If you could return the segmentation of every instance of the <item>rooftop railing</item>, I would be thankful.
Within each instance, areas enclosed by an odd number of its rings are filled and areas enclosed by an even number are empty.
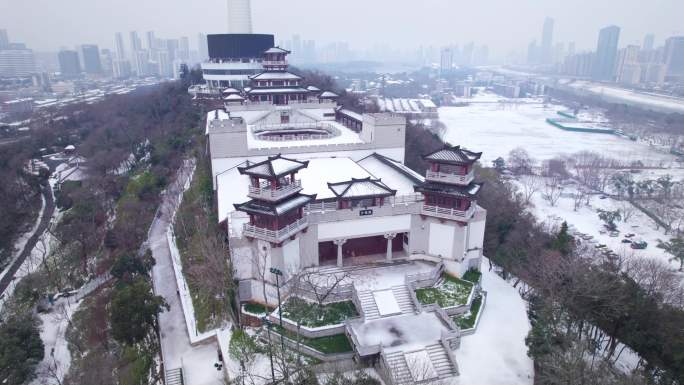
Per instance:
[[[422,214],[447,219],[462,220],[466,220],[471,218],[475,210],[475,204],[471,204],[470,208],[466,210],[457,209],[455,208],[448,208],[423,204],[421,211]]]
[[[474,179],[474,171],[471,170],[468,174],[463,175],[452,173],[448,173],[436,171],[432,171],[428,170],[426,173],[426,180],[430,181],[462,185],[467,185],[471,183]]]
[[[244,224],[243,229],[243,236],[255,238],[275,243],[280,243],[289,237],[294,235],[308,226],[307,218],[301,218],[295,222],[281,229],[275,230],[268,229],[248,224]]]
[[[256,199],[262,199],[270,201],[275,201],[296,193],[302,190],[301,180],[297,180],[292,183],[281,185],[274,188],[267,183],[262,183],[259,187],[249,186],[249,197]]]

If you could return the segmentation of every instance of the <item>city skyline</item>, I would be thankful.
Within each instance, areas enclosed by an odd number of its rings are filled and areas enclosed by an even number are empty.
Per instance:
[[[614,23],[622,28],[620,46],[640,44],[648,32],[656,35],[656,45],[662,45],[667,37],[682,33],[676,16],[684,11],[684,3],[673,1],[661,1],[663,6],[651,6],[645,9],[640,2],[607,0],[598,5],[582,0],[570,4],[551,2],[542,6],[531,0],[517,2],[514,6],[502,0],[495,0],[502,15],[517,13],[517,18],[493,15],[490,11],[493,5],[457,4],[428,0],[418,9],[383,0],[368,4],[353,0],[340,4],[319,4],[310,0],[301,0],[273,13],[273,0],[260,0],[252,3],[254,32],[274,33],[278,39],[288,39],[297,34],[306,39],[315,39],[320,46],[341,40],[355,49],[366,50],[378,46],[407,50],[430,45],[437,47],[454,44],[464,45],[470,42],[488,46],[493,58],[503,58],[511,51],[525,52],[530,39],[539,39],[539,30],[546,17],[554,18],[553,42],[575,42],[577,51],[595,49],[596,35],[601,28]],[[187,6],[177,0],[164,1],[154,0],[142,3],[123,0],[114,7],[107,8],[80,0],[57,5],[45,0],[36,0],[23,3],[12,3],[0,17],[0,28],[8,29],[11,40],[25,43],[36,51],[57,51],[61,47],[73,47],[83,44],[96,44],[102,48],[114,48],[113,36],[117,32],[139,31],[141,35],[151,30],[162,36],[195,36],[199,33],[222,33],[228,31],[226,12],[214,12],[199,18],[187,18]],[[335,14],[337,20],[354,20],[354,24],[362,27],[341,33],[341,29],[320,29],[319,17]],[[380,11],[395,25],[412,24],[415,28],[398,28],[390,35],[372,20]],[[19,16],[29,11],[40,28],[36,28],[32,23],[18,22]],[[226,0],[208,0],[206,6],[215,9],[226,8]],[[51,30],[50,34],[45,37],[44,30]],[[129,9],[136,9],[135,14],[130,14]],[[582,29],[575,28],[581,21]],[[74,18],[78,13],[84,17]]]

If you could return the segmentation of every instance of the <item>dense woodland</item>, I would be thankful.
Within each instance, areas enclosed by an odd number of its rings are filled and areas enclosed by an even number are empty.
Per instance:
[[[155,361],[159,347],[156,330],[157,315],[167,307],[163,300],[152,293],[149,272],[154,262],[144,245],[149,227],[160,200],[160,193],[170,181],[199,133],[200,115],[192,105],[184,81],[143,88],[128,95],[112,96],[97,104],[73,106],[58,113],[67,119],[47,121],[32,130],[32,137],[17,154],[37,154],[39,148],[60,149],[67,143],[76,145],[78,154],[87,159],[87,179],[77,182],[66,182],[56,194],[57,204],[63,218],[51,231],[56,240],[56,247],[45,255],[40,269],[23,279],[3,312],[0,335],[23,325],[31,330],[21,335],[27,343],[37,338],[38,322],[32,310],[46,307],[45,300],[58,292],[79,287],[87,281],[111,273],[112,278],[86,299],[70,319],[67,337],[72,357],[71,369],[64,379],[64,384],[147,384],[149,378],[157,377]],[[43,356],[42,347],[26,349],[18,354],[16,341],[1,339],[0,344],[0,378],[11,378],[10,384],[20,384],[36,375],[32,368]]]
[[[494,168],[481,168],[476,175],[485,183],[477,203],[488,210],[485,236],[484,253],[495,264],[502,267],[504,277],[514,277],[512,281],[530,303],[529,315],[533,326],[527,339],[528,353],[535,361],[537,384],[656,384],[663,385],[684,384],[684,309],[684,297],[679,277],[666,266],[657,262],[635,259],[607,259],[593,250],[578,246],[567,231],[567,226],[548,228],[542,227],[528,211],[523,194],[502,179]],[[406,164],[421,173],[425,168],[419,156],[443,144],[438,134],[410,124],[407,129]],[[613,365],[627,346],[637,352],[642,359],[637,373],[622,373]]]

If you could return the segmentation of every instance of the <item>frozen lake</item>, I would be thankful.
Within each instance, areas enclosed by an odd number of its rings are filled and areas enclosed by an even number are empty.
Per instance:
[[[635,142],[615,135],[572,132],[561,130],[546,123],[546,118],[558,117],[557,111],[567,109],[563,106],[536,104],[504,105],[497,103],[477,103],[478,100],[490,100],[492,95],[484,94],[473,99],[474,103],[464,107],[439,107],[440,120],[448,127],[443,139],[453,145],[461,145],[471,150],[484,152],[482,160],[486,164],[500,156],[506,158],[509,152],[516,147],[524,147],[530,155],[538,160],[545,160],[561,154],[570,154],[586,150],[596,152],[610,157],[627,161],[640,161],[668,165],[675,160],[674,156],[668,154],[645,143]]]

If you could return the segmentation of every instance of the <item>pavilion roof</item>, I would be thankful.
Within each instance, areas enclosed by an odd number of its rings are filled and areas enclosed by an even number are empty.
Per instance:
[[[415,192],[423,192],[467,198],[473,199],[478,194],[484,183],[471,183],[467,186],[463,186],[441,183],[427,181],[423,183],[415,186]]]
[[[427,154],[422,157],[426,160],[441,163],[445,163],[461,165],[471,165],[481,158],[482,152],[473,152],[459,146],[453,146],[445,145],[444,147],[431,153]]]
[[[284,201],[276,202],[272,202],[257,200],[251,200],[247,202],[238,204],[234,204],[235,209],[241,211],[253,214],[259,214],[273,216],[280,216],[304,206],[314,200],[315,200],[316,194],[308,195],[299,193]]]
[[[353,178],[349,181],[334,183],[328,183],[328,186],[335,196],[339,198],[351,198],[374,197],[391,196],[396,194],[396,190],[390,188],[379,179],[372,179],[368,176],[367,178],[359,179]]]
[[[308,166],[309,161],[300,161],[283,157],[279,154],[271,157],[264,161],[247,165],[243,167],[238,167],[239,174],[249,175],[266,178],[277,178],[297,171]]]

